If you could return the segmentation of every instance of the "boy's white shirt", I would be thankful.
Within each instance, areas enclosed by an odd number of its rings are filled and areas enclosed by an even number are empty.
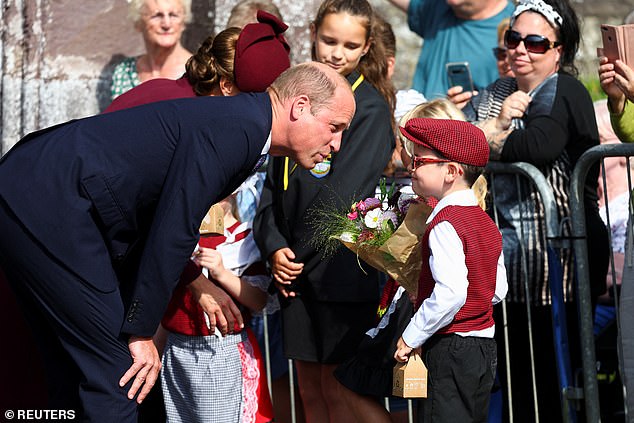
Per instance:
[[[401,337],[409,347],[414,348],[420,347],[437,331],[451,323],[455,315],[466,302],[468,285],[466,261],[462,242],[453,226],[448,221],[443,221],[432,228],[429,237],[430,258],[429,263],[432,275],[435,281],[435,285],[430,297],[425,300],[416,312]],[[428,224],[444,208],[451,205],[468,206],[477,206],[477,200],[474,193],[470,188],[451,193],[439,201],[427,220]],[[491,303],[496,304],[504,298],[508,289],[503,253],[501,253],[497,265],[495,294]],[[457,335],[493,338],[495,331],[495,325],[483,330],[457,333]]]

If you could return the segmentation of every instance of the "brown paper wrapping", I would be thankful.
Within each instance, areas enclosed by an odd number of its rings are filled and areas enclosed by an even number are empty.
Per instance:
[[[222,207],[218,204],[214,204],[209,210],[205,216],[201,224],[198,232],[202,235],[218,234],[223,235],[224,233],[224,211]]]
[[[427,369],[422,360],[418,352],[413,352],[406,363],[397,363],[393,370],[393,388],[392,395],[405,398],[427,398]]]
[[[418,283],[422,260],[422,251],[420,247],[420,242],[427,226],[426,221],[431,212],[432,208],[424,203],[412,203],[404,220],[391,237],[380,247],[376,247],[341,241],[345,246],[357,254],[359,258],[374,268],[387,274],[394,279],[409,293],[413,295],[417,295]]]

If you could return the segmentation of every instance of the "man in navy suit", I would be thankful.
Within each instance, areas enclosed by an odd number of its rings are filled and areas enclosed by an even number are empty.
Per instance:
[[[287,70],[271,86],[267,93],[245,94],[234,97],[203,97],[163,102],[73,121],[28,135],[0,160],[0,263],[44,349],[50,381],[51,408],[76,410],[80,419],[108,422],[136,422],[136,401],[141,403],[155,383],[161,363],[151,338],[157,328],[175,285],[198,239],[198,226],[210,206],[232,192],[253,171],[262,155],[289,156],[302,167],[311,168],[339,149],[342,131],[349,125],[356,107],[348,82],[326,66],[310,62]]]

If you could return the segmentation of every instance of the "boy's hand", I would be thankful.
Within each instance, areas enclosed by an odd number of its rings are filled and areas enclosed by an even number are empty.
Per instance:
[[[407,362],[410,354],[411,353],[413,349],[407,345],[404,341],[402,337],[400,337],[397,343],[397,348],[395,354],[394,352],[394,357],[397,362]]]

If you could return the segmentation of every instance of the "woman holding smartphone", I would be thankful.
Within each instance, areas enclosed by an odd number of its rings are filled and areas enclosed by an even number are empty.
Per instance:
[[[570,176],[579,157],[588,149],[600,143],[592,101],[584,86],[574,77],[577,73],[574,62],[580,39],[578,19],[568,0],[521,0],[517,6],[504,37],[509,63],[516,77],[499,79],[481,92],[463,110],[485,133],[490,146],[492,159],[507,162],[528,162],[540,169],[548,181],[556,200],[558,216],[564,236],[570,236],[569,216]],[[531,305],[533,333],[536,356],[538,409],[542,412],[560,409],[557,375],[555,365],[551,317],[551,303],[548,258],[547,254],[543,206],[532,184],[523,183],[518,191],[515,176],[496,175],[493,184],[494,200],[504,241],[504,250],[509,286],[507,304],[514,397],[519,398],[531,397],[528,335],[524,334],[527,323],[526,302]],[[589,264],[593,299],[604,292],[609,250],[607,231],[599,216],[597,200],[597,179],[599,170],[598,163],[588,172],[584,194],[589,256],[593,258]],[[579,363],[578,335],[571,249],[562,249],[563,294],[568,318],[568,332],[573,369]],[[519,401],[513,410],[530,421],[533,411],[530,401]],[[525,297],[524,282],[528,283],[529,298]],[[524,263],[528,273],[525,279],[522,271]],[[498,345],[504,346],[503,339],[498,339]],[[497,369],[504,370],[505,366],[501,363]],[[527,240],[521,245],[522,236]]]

